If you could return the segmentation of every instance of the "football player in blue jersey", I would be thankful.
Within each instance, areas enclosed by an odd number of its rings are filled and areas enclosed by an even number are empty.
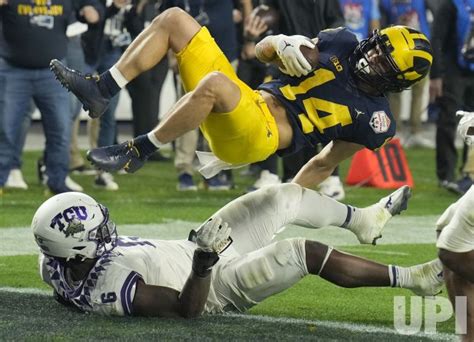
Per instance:
[[[256,46],[256,56],[264,63],[277,63],[287,76],[265,84],[254,90],[238,79],[230,63],[222,53],[205,27],[201,27],[192,17],[180,9],[172,8],[162,13],[135,40],[111,69],[99,76],[93,77],[67,68],[55,59],[51,63],[51,68],[61,83],[76,95],[92,117],[100,116],[114,95],[131,80],[160,61],[170,48],[176,55],[180,72],[187,94],[176,103],[162,122],[149,133],[120,144],[94,149],[88,152],[88,159],[98,167],[107,171],[124,169],[128,172],[136,172],[154,151],[188,131],[199,127],[208,141],[214,156],[206,161],[202,173],[210,177],[220,170],[263,160],[275,152],[281,155],[293,153],[305,145],[326,144],[325,148],[305,165],[295,178],[295,182],[305,186],[316,185],[330,175],[336,165],[363,147],[378,149],[395,135],[395,123],[383,93],[405,89],[426,76],[433,61],[429,40],[421,33],[406,26],[396,26],[373,32],[369,38],[359,43],[354,35],[344,28],[324,30],[314,40],[301,36],[270,35]],[[319,49],[319,63],[311,66],[300,47]]]

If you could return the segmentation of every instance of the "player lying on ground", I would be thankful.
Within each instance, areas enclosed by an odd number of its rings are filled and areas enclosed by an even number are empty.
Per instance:
[[[395,134],[395,123],[384,93],[404,90],[428,74],[432,60],[430,43],[422,33],[405,26],[395,26],[374,32],[370,38],[359,43],[354,35],[344,28],[322,31],[315,40],[300,36],[271,36],[261,41],[256,48],[256,55],[263,62],[281,63],[288,76],[261,85],[256,92],[238,79],[231,65],[216,44],[206,28],[201,26],[185,12],[174,7],[159,15],[132,43],[119,60],[110,70],[99,76],[85,76],[66,67],[56,60],[51,61],[51,68],[60,82],[77,96],[92,117],[98,117],[104,112],[110,100],[130,81],[159,62],[170,48],[176,55],[181,78],[188,93],[178,101],[159,125],[148,134],[118,145],[93,149],[88,154],[89,161],[108,172],[123,168],[128,172],[136,172],[156,149],[199,126],[217,159],[207,165],[205,175],[211,176],[223,168],[264,160],[275,152],[281,155],[294,153],[306,145],[322,144],[327,146],[304,167],[294,180],[302,186],[312,186],[327,178],[339,163],[363,147],[378,149]],[[313,68],[300,50],[301,46],[319,49],[319,64]]]
[[[474,187],[471,187],[461,198],[446,209],[437,222],[437,231],[439,235],[436,246],[439,250],[438,255],[444,266],[444,272],[447,290],[452,304],[455,305],[456,296],[463,296],[467,297],[467,334],[462,336],[463,341],[474,341]],[[464,141],[470,145],[474,142],[474,112],[458,112],[462,117],[458,127],[458,131]],[[456,313],[461,315],[466,313],[460,311]]]
[[[175,241],[153,240],[117,236],[115,224],[110,220],[107,209],[86,194],[70,192],[54,196],[41,205],[33,218],[32,229],[43,256],[40,263],[42,278],[51,285],[61,302],[70,304],[82,310],[111,315],[139,315],[173,317],[196,317],[203,313],[220,313],[228,311],[244,311],[265,299],[290,287],[308,274],[315,274],[341,287],[379,286],[408,288],[420,295],[436,295],[442,286],[441,263],[437,259],[425,264],[410,267],[388,266],[337,251],[319,242],[298,238],[273,242],[274,235],[284,226],[292,224],[313,228],[331,225],[348,228],[359,237],[378,233],[389,219],[406,207],[409,192],[405,186],[371,206],[361,209],[348,206],[295,184],[283,184],[276,186],[263,188],[234,200],[218,211],[195,231],[191,231],[189,240]]]

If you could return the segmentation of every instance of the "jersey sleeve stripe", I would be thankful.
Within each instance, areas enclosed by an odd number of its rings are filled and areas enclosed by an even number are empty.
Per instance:
[[[135,272],[131,272],[127,278],[126,279],[122,287],[121,292],[121,301],[125,315],[131,315],[133,310],[132,304],[133,300],[132,295],[132,291],[137,281],[141,278],[139,274]]]

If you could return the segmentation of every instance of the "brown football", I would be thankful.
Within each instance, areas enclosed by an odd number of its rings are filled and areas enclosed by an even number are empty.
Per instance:
[[[317,47],[313,48],[310,48],[303,45],[301,45],[300,48],[301,53],[302,53],[313,69],[314,69],[318,66],[319,58],[319,51]]]

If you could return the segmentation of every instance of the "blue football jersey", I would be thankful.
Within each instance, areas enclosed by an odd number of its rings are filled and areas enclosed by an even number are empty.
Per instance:
[[[372,96],[359,90],[356,86],[353,76],[350,70],[349,57],[353,52],[358,43],[355,35],[345,28],[322,30],[318,36],[319,60],[319,67],[305,77],[292,77],[284,75],[277,79],[260,85],[258,89],[266,91],[276,96],[286,109],[289,120],[293,128],[293,142],[287,149],[277,151],[279,155],[287,155],[295,152],[306,146],[325,145],[331,141],[337,139],[360,144],[372,150],[379,148],[394,136],[396,128],[396,123],[390,111],[388,101],[385,96]]]

